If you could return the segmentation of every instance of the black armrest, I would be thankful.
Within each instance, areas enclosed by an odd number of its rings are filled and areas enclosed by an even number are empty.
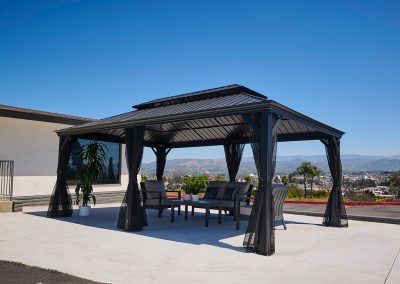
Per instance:
[[[240,201],[245,200],[247,199],[248,195],[248,193],[243,193],[241,194],[236,194],[236,199],[237,197]]]

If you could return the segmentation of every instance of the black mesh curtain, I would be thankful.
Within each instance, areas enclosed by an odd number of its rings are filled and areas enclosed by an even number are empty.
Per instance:
[[[147,226],[147,217],[146,212],[142,204],[137,175],[139,174],[143,154],[144,144],[144,135],[145,127],[134,127],[125,129],[126,149],[126,159],[129,175],[129,183],[120,209],[117,227],[123,229],[130,231],[138,231],[142,230],[144,226]]]
[[[276,116],[271,113],[262,113],[261,115],[253,117],[252,134],[252,147],[254,159],[259,179],[258,189],[256,193],[255,199],[250,216],[243,244],[248,251],[264,255],[272,255],[275,251],[275,236],[273,228],[274,216],[273,207],[272,184],[272,180],[275,170],[277,142],[277,126],[280,121]]]
[[[161,146],[159,147],[152,148],[153,151],[156,156],[156,172],[157,180],[162,180],[163,175],[164,173],[166,162],[166,158],[171,149],[167,149],[164,147]]]
[[[59,149],[57,171],[57,178],[56,183],[51,196],[48,210],[47,215],[49,217],[68,217],[72,216],[73,211],[71,198],[66,180],[66,171],[70,157],[71,147],[75,139],[70,136],[59,136]]]
[[[235,181],[240,165],[240,164],[242,157],[245,144],[225,144],[224,147],[225,156],[228,170],[229,178],[230,181],[233,182]]]
[[[332,177],[333,185],[332,189],[329,196],[328,201],[323,220],[323,224],[327,226],[340,227],[348,227],[348,221],[343,199],[341,187],[342,183],[342,168],[340,154],[340,141],[338,138],[330,137],[321,141],[325,146],[327,155],[328,163]]]

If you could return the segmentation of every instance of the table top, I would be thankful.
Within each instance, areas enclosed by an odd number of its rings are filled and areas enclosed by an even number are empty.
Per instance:
[[[185,204],[189,205],[198,206],[210,206],[223,204],[223,201],[219,200],[205,199],[201,199],[198,201],[187,200],[177,199],[171,199],[170,202],[174,204],[181,204],[185,205]]]

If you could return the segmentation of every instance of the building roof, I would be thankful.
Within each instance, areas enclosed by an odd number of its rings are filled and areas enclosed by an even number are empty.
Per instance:
[[[72,125],[76,125],[80,124],[94,121],[93,119],[75,116],[68,115],[36,110],[16,107],[4,105],[0,104],[0,117],[8,117],[22,119],[47,122],[63,124]]]
[[[103,138],[111,137],[124,141],[124,129],[133,126],[145,126],[145,146],[155,146],[162,144],[171,147],[217,145],[236,141],[236,143],[248,143],[251,135],[251,129],[243,117],[264,110],[269,110],[282,118],[282,122],[278,128],[278,140],[283,141],[323,139],[328,136],[342,137],[343,132],[313,119],[280,104],[254,91],[239,85],[232,85],[213,89],[154,100],[134,106],[135,110],[125,113],[75,126],[57,132],[61,135],[78,135],[96,138],[103,136]]]

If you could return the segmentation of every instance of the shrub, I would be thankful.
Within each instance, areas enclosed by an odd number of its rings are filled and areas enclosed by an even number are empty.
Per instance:
[[[225,179],[223,175],[218,175],[213,179],[216,181],[224,181]]]
[[[346,200],[356,202],[375,202],[375,196],[372,192],[367,190],[368,191],[350,191],[346,192],[344,196]]]
[[[321,190],[322,189],[318,190],[313,190],[312,193],[312,198],[319,199],[324,199],[328,198],[329,194],[326,190]]]
[[[304,196],[304,192],[296,185],[289,185],[288,190],[288,199],[300,199]]]

